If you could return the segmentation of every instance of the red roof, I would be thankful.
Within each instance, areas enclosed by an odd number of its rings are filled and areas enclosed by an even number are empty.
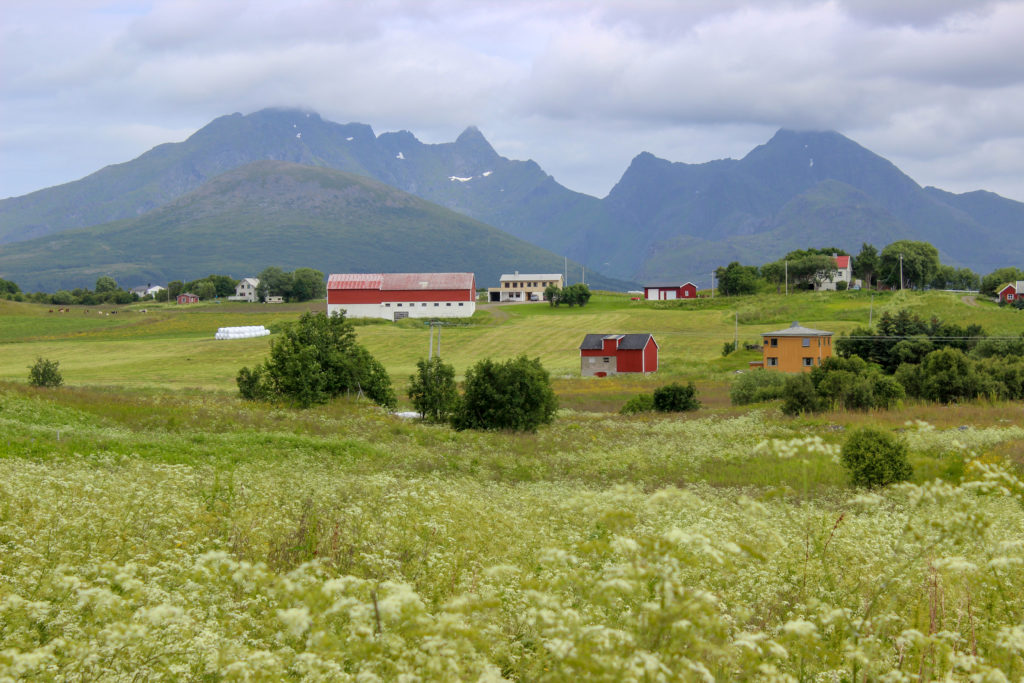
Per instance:
[[[850,265],[850,256],[845,255],[843,256],[835,256],[838,269],[847,269]]]
[[[347,289],[370,289],[387,291],[402,290],[473,290],[475,286],[474,273],[377,273],[375,274],[330,274],[327,288],[332,290]]]

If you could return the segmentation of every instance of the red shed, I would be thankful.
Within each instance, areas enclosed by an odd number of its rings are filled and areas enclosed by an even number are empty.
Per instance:
[[[634,334],[587,334],[580,346],[581,376],[604,376],[627,372],[648,373],[658,371],[658,345],[651,334],[643,333]]]
[[[1024,296],[1024,281],[1015,281],[1007,284],[997,291],[997,295],[1000,301],[1004,303],[1012,303],[1022,296]]]
[[[177,304],[191,304],[199,302],[199,298],[197,295],[190,293],[187,292],[179,294],[176,298]]]
[[[358,273],[354,274],[331,274],[327,286],[327,315],[343,310],[348,318],[375,317],[395,320],[408,317],[469,317],[474,313],[476,298],[475,277],[473,273]]]
[[[695,284],[691,282],[687,282],[683,284],[644,285],[645,298],[648,300],[664,300],[687,299],[693,299],[697,298],[697,288]]]

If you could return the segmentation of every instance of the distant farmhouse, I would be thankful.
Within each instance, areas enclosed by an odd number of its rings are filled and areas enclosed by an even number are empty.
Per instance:
[[[563,289],[563,274],[521,274],[517,271],[513,274],[503,274],[499,281],[499,287],[488,288],[488,302],[511,302],[542,301],[544,290],[551,284]]]
[[[623,373],[649,373],[657,371],[659,346],[650,333],[641,334],[587,334],[580,346],[581,372],[582,377],[602,377]]]
[[[762,361],[753,361],[750,366],[788,373],[808,372],[828,358],[832,356],[831,332],[803,327],[795,321],[789,328],[763,333]]]
[[[845,281],[847,289],[852,283],[852,260],[850,256],[833,254],[832,258],[836,261],[837,273],[830,278],[823,279],[815,284],[815,289],[819,291],[833,291],[837,290],[837,283]]]
[[[259,278],[243,278],[235,287],[236,294],[228,297],[228,301],[236,301],[257,302],[257,289],[259,285]]]
[[[1001,303],[1013,303],[1024,295],[1024,281],[1016,281],[1007,284],[997,291],[997,295]]]
[[[380,318],[394,320],[410,317],[471,317],[475,311],[476,299],[475,275],[471,273],[365,273],[361,274],[330,274],[327,285],[327,315],[344,310],[348,318]]]
[[[199,297],[193,293],[186,292],[179,294],[176,298],[177,304],[193,304],[199,302]]]
[[[161,291],[165,291],[164,287],[157,285],[148,285],[135,287],[128,291],[140,299],[152,294],[156,298]]]
[[[646,300],[662,300],[693,299],[697,298],[697,288],[695,284],[691,282],[687,282],[683,284],[670,284],[648,285],[644,285],[644,295]]]

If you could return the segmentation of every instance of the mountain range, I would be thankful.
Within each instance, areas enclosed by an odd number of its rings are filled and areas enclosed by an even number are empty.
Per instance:
[[[212,271],[248,275],[267,265],[318,267],[322,270],[473,270],[480,284],[493,284],[500,272],[561,272],[565,256],[586,266],[590,284],[618,289],[641,281],[686,280],[707,284],[712,269],[733,260],[760,265],[796,248],[833,245],[855,253],[864,241],[880,247],[899,239],[925,240],[937,246],[944,263],[965,265],[981,273],[1024,262],[1024,244],[1010,238],[1024,228],[1024,204],[986,192],[955,194],[920,186],[891,163],[836,132],[781,131],[741,159],[723,159],[700,164],[673,163],[646,152],[638,154],[607,197],[597,198],[564,188],[535,163],[500,157],[478,129],[469,127],[452,143],[424,144],[407,131],[376,135],[368,125],[332,123],[306,111],[273,109],[219,117],[183,142],[160,145],[132,161],[107,167],[80,180],[0,202],[0,276],[21,282],[92,284],[95,274],[111,273],[133,282],[202,276]]]

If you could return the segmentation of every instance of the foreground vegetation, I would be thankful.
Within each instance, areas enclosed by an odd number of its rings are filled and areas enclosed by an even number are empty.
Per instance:
[[[662,378],[601,381],[564,377],[553,382],[563,409],[536,433],[481,432],[401,420],[366,401],[342,398],[303,411],[244,401],[233,388],[235,372],[266,357],[267,339],[213,342],[210,321],[238,325],[251,309],[228,307],[76,321],[23,309],[9,318],[24,334],[7,340],[0,370],[14,379],[0,384],[0,680],[609,680],[1019,680],[1024,673],[1024,483],[1024,407],[1020,402],[978,401],[951,407],[903,401],[888,411],[831,411],[790,418],[774,402],[730,407],[727,377],[747,363],[743,351],[720,358],[721,337],[740,316],[831,320],[832,328],[861,324],[871,300],[852,292],[832,301],[812,295],[760,302],[699,302],[693,311],[594,297],[585,309],[556,310],[544,304],[483,312],[472,327],[444,331],[445,356],[461,374],[494,334],[513,341],[546,328],[535,355],[555,359],[583,326],[609,332],[646,323],[667,330]],[[852,488],[839,454],[850,433],[867,425],[901,438],[913,476],[907,483],[872,491]],[[427,341],[421,325],[361,325],[357,336],[397,380]],[[618,415],[626,397],[676,380],[695,383],[702,406],[695,412]],[[994,331],[1014,331],[1014,312],[947,299],[902,297],[900,307],[948,305],[942,318],[977,322]],[[33,389],[26,378],[37,356],[59,359],[66,386]],[[265,307],[259,324],[298,318],[299,309]],[[162,384],[150,366],[166,358],[165,373],[195,373]],[[96,357],[116,346],[127,358]]]

